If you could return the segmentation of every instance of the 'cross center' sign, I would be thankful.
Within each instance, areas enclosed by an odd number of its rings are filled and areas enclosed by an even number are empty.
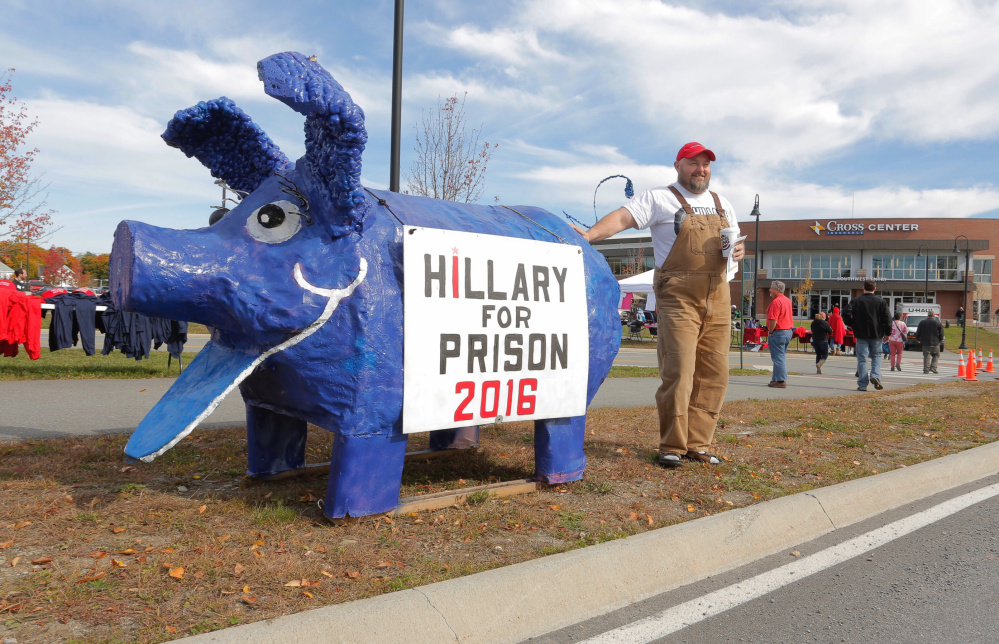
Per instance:
[[[578,247],[565,244],[418,227],[404,228],[404,389],[403,432],[410,433],[500,421],[567,417],[585,415],[589,349],[583,257]]]

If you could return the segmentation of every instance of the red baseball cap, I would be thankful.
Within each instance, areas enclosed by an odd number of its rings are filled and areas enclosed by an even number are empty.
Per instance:
[[[707,154],[709,159],[713,162],[716,158],[714,153],[699,143],[695,142],[691,142],[684,145],[679,151],[676,158],[676,162],[684,158],[691,158],[703,152]]]

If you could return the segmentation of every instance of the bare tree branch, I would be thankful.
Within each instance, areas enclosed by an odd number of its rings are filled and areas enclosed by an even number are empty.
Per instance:
[[[488,163],[497,145],[486,142],[479,144],[480,129],[468,130],[464,117],[465,95],[460,100],[456,94],[438,103],[436,110],[431,112],[423,111],[420,123],[414,128],[416,141],[416,158],[406,176],[408,193],[447,200],[474,203],[482,196],[484,189],[484,178]]]

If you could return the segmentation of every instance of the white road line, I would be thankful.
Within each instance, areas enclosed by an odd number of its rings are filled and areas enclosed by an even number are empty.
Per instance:
[[[585,640],[580,644],[641,644],[654,641],[711,617],[765,595],[775,590],[863,554],[978,503],[999,495],[999,483],[966,494],[819,552],[812,555],[666,610],[658,614]]]

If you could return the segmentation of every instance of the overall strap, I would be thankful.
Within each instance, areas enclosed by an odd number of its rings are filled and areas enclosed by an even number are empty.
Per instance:
[[[673,186],[671,185],[667,187],[674,195],[677,199],[687,215],[692,215],[693,211],[690,205],[678,190]]]
[[[716,208],[718,214],[722,216],[726,216],[726,212],[723,208],[721,204],[720,199],[717,193],[710,191],[711,196],[713,197]]]

